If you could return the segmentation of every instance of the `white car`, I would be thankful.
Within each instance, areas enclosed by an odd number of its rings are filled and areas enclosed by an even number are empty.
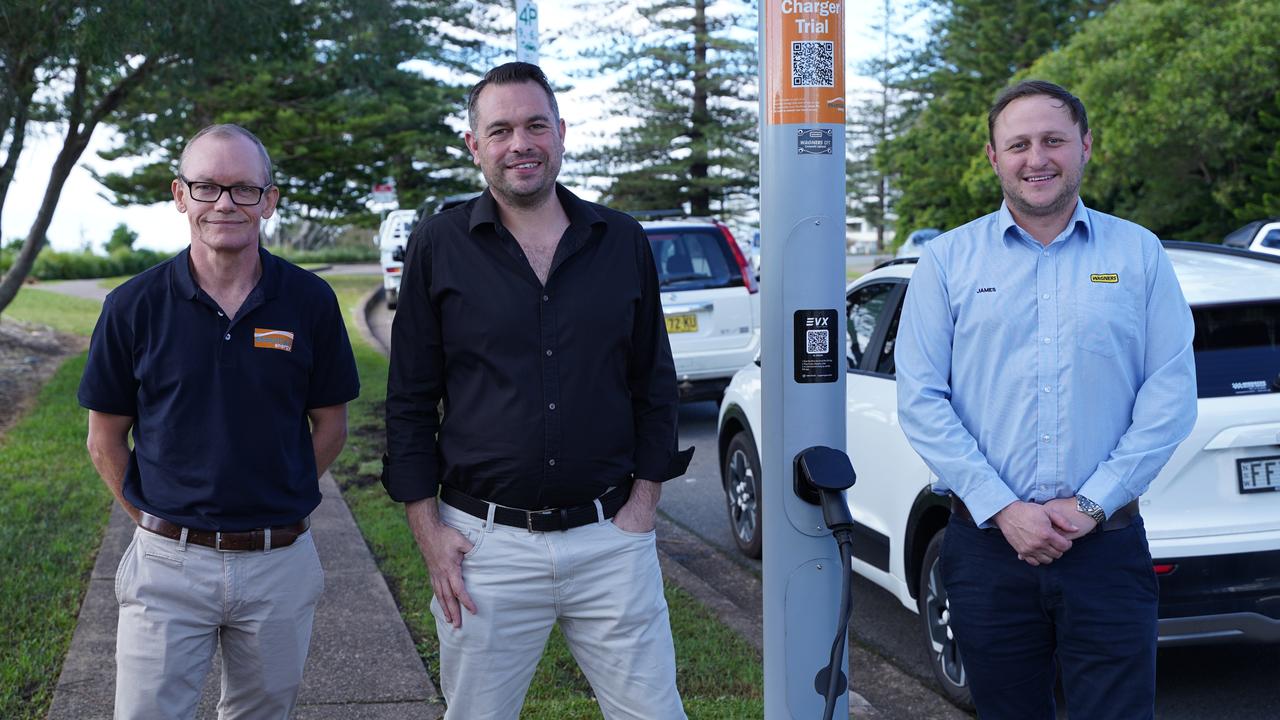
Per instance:
[[[660,285],[661,299],[681,397],[686,400],[718,399],[736,371],[757,356],[760,345],[758,284],[746,258],[727,227],[722,223],[708,218],[682,218],[640,222],[652,249]]]
[[[1222,242],[1224,246],[1245,249],[1268,254],[1280,255],[1280,217],[1276,217],[1265,220],[1257,220],[1247,224],[1225,236]]]
[[[1160,586],[1159,641],[1162,646],[1240,642],[1280,643],[1280,376],[1280,258],[1212,245],[1165,242],[1194,319],[1199,416],[1193,430],[1143,496],[1140,505]],[[893,352],[902,301],[915,264],[910,260],[892,260],[848,285],[847,452],[859,477],[847,497],[858,530],[853,569],[890,592],[921,617],[921,639],[930,654],[935,677],[954,703],[970,705],[964,668],[949,631],[945,592],[936,562],[949,515],[948,500],[931,492],[931,471],[913,451],[898,424]],[[730,521],[741,551],[754,557],[760,555],[760,368],[753,363],[739,372],[728,387],[719,414],[719,451]]]
[[[940,235],[942,231],[936,228],[925,228],[912,231],[894,255],[898,258],[919,257],[925,244]]]
[[[381,223],[376,240],[379,247],[383,281],[384,295],[388,308],[395,309],[398,303],[398,295],[402,274],[404,253],[410,235],[416,222],[417,213],[412,210],[396,210],[390,212]]]

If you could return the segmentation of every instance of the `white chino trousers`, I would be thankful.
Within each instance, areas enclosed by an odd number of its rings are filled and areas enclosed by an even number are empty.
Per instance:
[[[222,644],[222,691],[218,709],[220,719],[269,720],[288,718],[296,701],[311,637],[315,607],[323,589],[323,573],[311,533],[306,531],[288,546],[267,551],[227,552],[168,539],[139,528],[122,558],[116,577],[116,594],[120,606],[117,636],[116,720],[192,719],[215,649]]]
[[[440,519],[463,534],[474,546],[462,563],[463,581],[478,610],[475,616],[463,608],[462,627],[456,630],[444,620],[437,600],[431,601],[441,652],[441,688],[447,702],[446,720],[516,720],[551,628],[558,621],[572,653],[592,687],[606,720],[685,720],[676,682],[674,649],[653,531],[639,534],[624,532],[609,519],[564,531],[534,532],[481,520],[441,502]]]

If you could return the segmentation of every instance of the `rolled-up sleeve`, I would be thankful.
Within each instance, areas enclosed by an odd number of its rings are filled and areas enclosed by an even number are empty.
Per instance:
[[[403,267],[399,302],[393,325],[385,410],[387,447],[382,482],[390,497],[397,502],[409,502],[436,496],[439,487],[440,475],[437,435],[440,425],[437,408],[443,392],[443,374],[444,358],[439,314],[430,297],[431,247],[424,226],[419,226],[410,238]]]

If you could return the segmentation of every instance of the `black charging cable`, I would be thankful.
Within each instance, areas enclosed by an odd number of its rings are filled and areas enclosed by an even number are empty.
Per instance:
[[[795,490],[798,496],[809,502],[820,505],[824,523],[831,531],[838,545],[840,561],[842,565],[841,584],[841,600],[835,637],[832,644],[828,665],[815,676],[815,690],[826,698],[823,720],[831,720],[839,697],[849,688],[841,668],[852,611],[852,592],[853,520],[842,492],[855,484],[856,475],[846,454],[833,448],[814,446],[803,451],[796,456]]]

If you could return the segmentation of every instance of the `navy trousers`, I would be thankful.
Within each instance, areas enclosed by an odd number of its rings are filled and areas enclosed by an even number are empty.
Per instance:
[[[1055,661],[1060,666],[1069,716],[1085,720],[1141,720],[1154,718],[1158,590],[1141,517],[1127,527],[1077,539],[1070,550],[1049,565],[1034,567],[1020,560],[998,529],[981,530],[971,522],[953,515],[946,533],[941,557],[943,582],[948,594],[951,628],[955,635],[980,720],[1055,720]]]

